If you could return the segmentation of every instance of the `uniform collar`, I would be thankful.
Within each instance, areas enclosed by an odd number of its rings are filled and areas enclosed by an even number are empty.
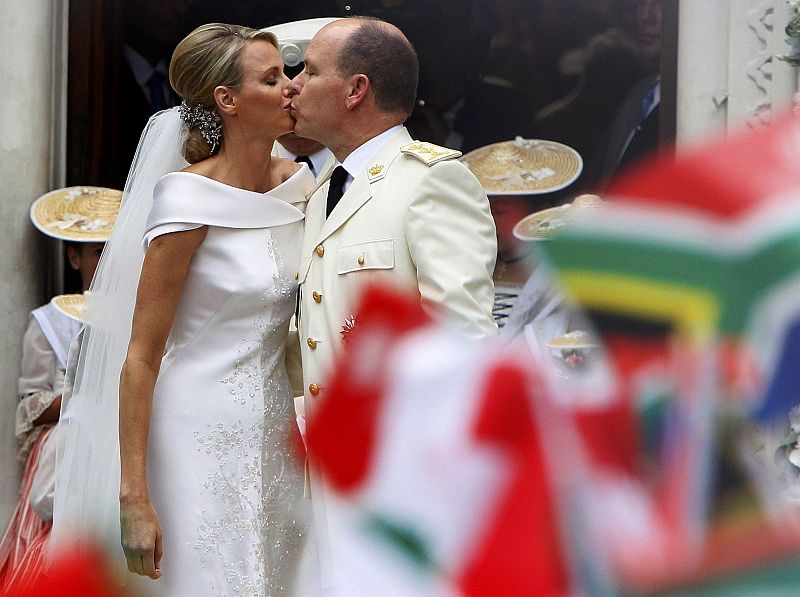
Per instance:
[[[404,129],[403,125],[396,125],[368,140],[348,155],[342,164],[349,176],[348,180],[351,181],[357,177],[360,173],[366,169],[370,162],[388,140],[400,131]],[[344,187],[347,188],[347,182]]]

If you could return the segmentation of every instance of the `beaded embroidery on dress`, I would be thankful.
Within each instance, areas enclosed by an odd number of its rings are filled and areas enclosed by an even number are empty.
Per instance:
[[[207,235],[191,262],[154,393],[149,452],[149,481],[151,497],[164,533],[163,577],[156,581],[140,580],[144,594],[174,597],[290,595],[306,529],[301,468],[294,454],[289,432],[294,422],[293,402],[284,363],[285,343],[298,289],[294,276],[299,263],[304,198],[315,182],[306,166],[294,176],[265,195],[237,189],[192,173],[171,173],[156,186],[154,206],[145,238],[147,243],[160,234],[208,225]]]

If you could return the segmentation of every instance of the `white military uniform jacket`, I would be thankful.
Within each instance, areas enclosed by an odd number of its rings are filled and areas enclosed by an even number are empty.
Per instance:
[[[329,170],[307,204],[304,243],[298,275],[300,286],[299,329],[302,353],[305,414],[312,412],[314,401],[324,397],[327,376],[342,345],[342,329],[356,309],[360,290],[367,283],[381,283],[418,295],[424,309],[452,322],[465,333],[476,338],[495,334],[497,328],[491,314],[494,294],[492,275],[496,257],[496,233],[486,194],[475,176],[457,159],[461,152],[413,141],[404,127],[386,141],[350,185],[326,221],[326,211]],[[311,557],[318,561],[321,589],[306,588],[308,594],[347,595],[347,565],[337,560],[337,516],[334,496],[326,495],[310,462],[312,475],[311,495],[315,521],[316,555]]]
[[[496,233],[487,198],[481,185],[466,167],[453,158],[460,153],[429,144],[414,142],[404,127],[381,147],[363,172],[356,177],[326,221],[327,182],[323,183],[307,203],[304,243],[299,273],[301,298],[299,326],[303,361],[305,402],[322,392],[335,355],[341,347],[342,330],[347,319],[354,315],[360,289],[367,283],[379,283],[417,294],[426,310],[443,315],[467,334],[476,337],[493,334],[496,328],[492,317],[493,291],[492,276],[496,255]]]

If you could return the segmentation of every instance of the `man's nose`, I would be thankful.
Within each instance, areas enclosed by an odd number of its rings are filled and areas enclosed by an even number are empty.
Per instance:
[[[296,75],[295,77],[290,80],[288,87],[291,95],[288,97],[291,97],[300,93],[303,87],[301,79],[302,77],[302,72]]]

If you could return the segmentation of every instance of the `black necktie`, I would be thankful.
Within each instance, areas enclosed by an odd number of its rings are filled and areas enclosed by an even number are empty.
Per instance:
[[[297,155],[294,160],[297,163],[306,163],[311,171],[312,174],[316,176],[316,173],[312,162],[309,156],[301,156]]]
[[[341,198],[343,194],[343,187],[348,175],[343,166],[339,165],[334,170],[330,179],[330,185],[328,190],[327,201],[326,217],[329,217],[334,208]]]

